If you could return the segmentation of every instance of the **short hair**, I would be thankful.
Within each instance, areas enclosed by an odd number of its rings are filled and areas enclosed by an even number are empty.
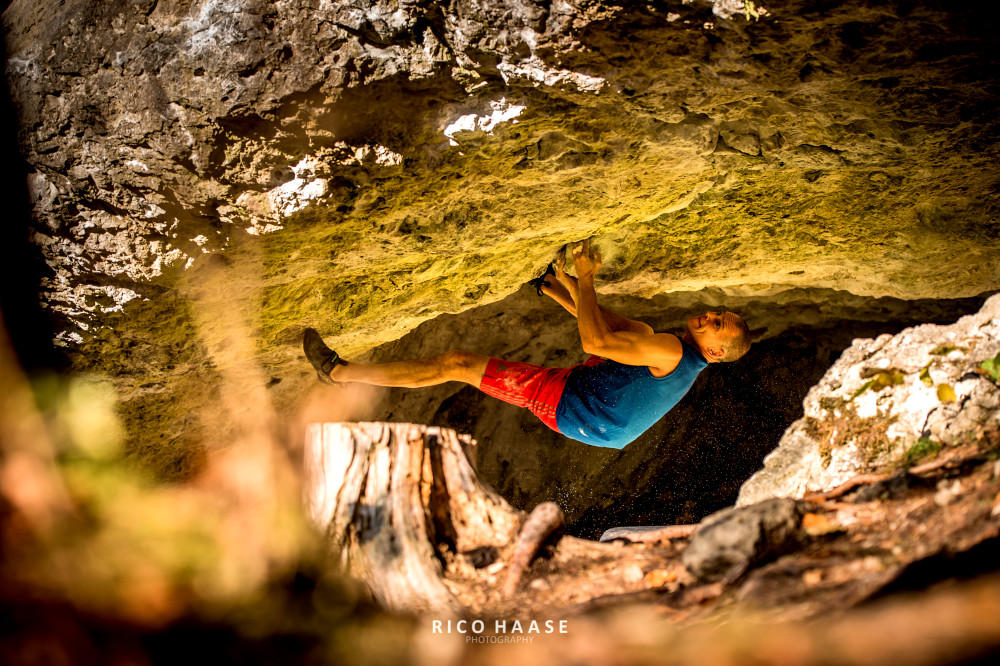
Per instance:
[[[728,339],[722,344],[723,354],[720,362],[731,362],[737,360],[747,353],[751,345],[751,340],[750,331],[746,323],[740,316],[733,313],[736,317],[734,324],[736,325],[737,331]]]

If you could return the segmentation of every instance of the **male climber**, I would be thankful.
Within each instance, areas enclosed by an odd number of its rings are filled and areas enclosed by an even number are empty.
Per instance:
[[[591,252],[589,240],[574,245],[572,251],[577,278],[564,272],[565,252],[560,255],[554,270],[557,283],[544,281],[551,272],[532,282],[577,318],[583,350],[592,356],[584,363],[565,369],[547,368],[454,350],[432,358],[376,364],[346,362],[325,345],[315,329],[306,329],[303,342],[305,353],[321,380],[328,383],[354,382],[391,387],[422,387],[460,380],[508,403],[528,408],[552,429],[568,437],[595,446],[621,448],[638,437],[679,402],[708,363],[733,361],[745,354],[751,344],[748,327],[737,314],[710,312],[687,319],[684,336],[654,332],[650,326],[621,316],[598,306],[593,280],[601,264],[600,254]]]

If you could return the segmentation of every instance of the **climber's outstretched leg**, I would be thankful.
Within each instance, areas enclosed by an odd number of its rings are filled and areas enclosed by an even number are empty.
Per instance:
[[[487,394],[514,405],[527,408],[534,413],[547,425],[557,431],[556,409],[571,368],[558,369],[546,368],[526,363],[512,362],[457,350],[453,350],[431,358],[372,364],[345,361],[325,345],[315,330],[307,328],[303,342],[304,351],[321,380],[328,383],[355,382],[387,387],[417,388],[436,385],[451,381],[460,381],[475,387]]]
[[[325,345],[318,333],[311,328],[304,331],[303,348],[306,356],[314,367],[320,380],[327,383],[356,382],[381,386],[415,388],[435,385],[451,381],[461,381],[479,388],[489,357],[455,350],[431,358],[400,361],[381,364],[367,364],[345,361],[335,352]]]
[[[489,357],[457,350],[452,350],[431,358],[399,361],[380,364],[366,364],[355,362],[343,362],[335,366],[330,374],[331,379],[337,382],[357,382],[381,386],[414,388],[437,385],[450,381],[460,381],[479,388]]]

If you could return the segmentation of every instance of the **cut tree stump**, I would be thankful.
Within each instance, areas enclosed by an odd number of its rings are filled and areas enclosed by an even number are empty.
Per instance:
[[[515,609],[568,607],[597,598],[645,588],[642,574],[679,553],[671,544],[624,549],[621,544],[606,544],[562,535],[563,513],[553,502],[542,502],[529,515],[513,508],[477,477],[473,467],[475,441],[446,428],[394,423],[323,423],[307,427],[304,492],[308,515],[325,536],[332,556],[351,575],[363,581],[380,604],[392,611],[444,615],[493,614]]]
[[[381,604],[394,611],[458,614],[465,608],[444,581],[444,567],[457,555],[494,559],[515,541],[524,516],[478,480],[470,460],[474,459],[475,441],[450,429],[398,423],[311,423],[307,431],[304,492],[308,513],[315,525],[326,534],[332,553],[348,572],[364,581]]]

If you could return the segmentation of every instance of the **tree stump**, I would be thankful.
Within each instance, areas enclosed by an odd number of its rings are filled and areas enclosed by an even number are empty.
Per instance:
[[[525,517],[478,480],[470,459],[474,459],[475,441],[450,429],[410,424],[380,423],[326,423],[309,425],[306,438],[304,495],[308,514],[316,526],[325,533],[333,555],[351,575],[363,580],[384,607],[401,612],[461,613],[463,606],[444,582],[444,568],[452,555],[496,554],[512,544]]]

